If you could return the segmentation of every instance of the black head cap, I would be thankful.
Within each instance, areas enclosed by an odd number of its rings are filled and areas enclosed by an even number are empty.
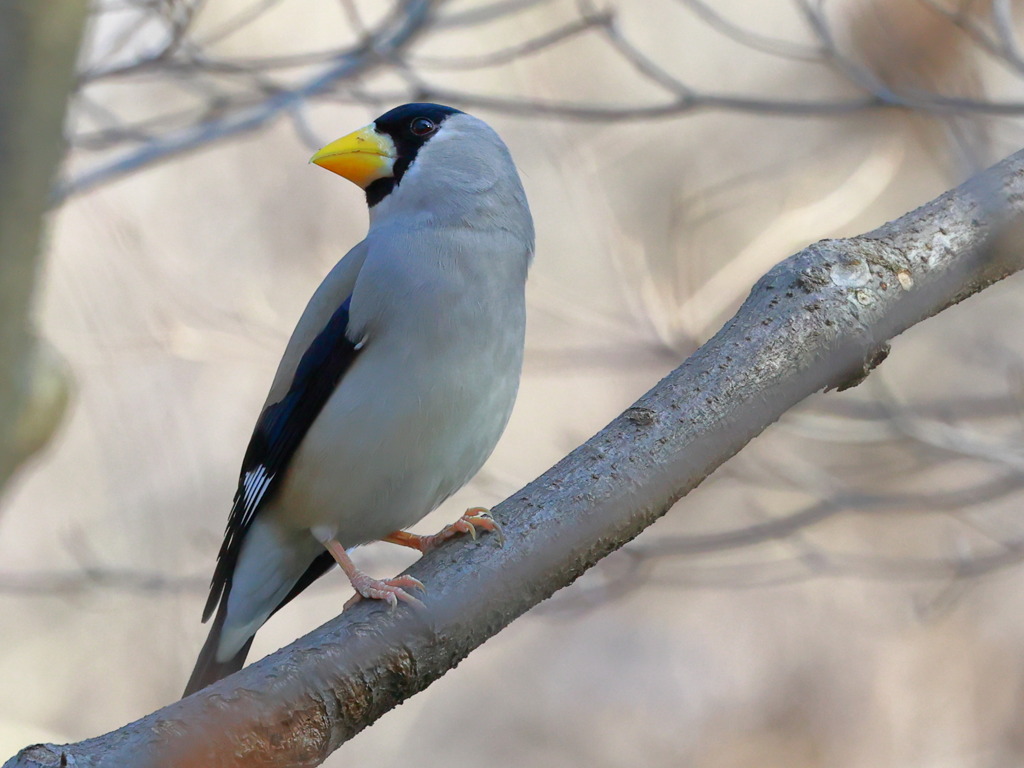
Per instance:
[[[460,110],[445,106],[431,103],[410,103],[395,108],[377,118],[374,122],[375,129],[380,133],[389,135],[394,143],[397,153],[391,177],[376,180],[365,189],[368,204],[371,208],[386,197],[400,182],[404,174],[415,159],[419,150],[437,131],[445,120],[453,114],[463,114]]]

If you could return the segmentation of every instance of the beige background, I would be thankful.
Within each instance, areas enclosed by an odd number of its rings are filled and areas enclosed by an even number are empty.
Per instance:
[[[1024,572],[1012,562],[1021,527],[1021,493],[945,510],[927,502],[845,510],[785,540],[700,556],[673,549],[674,537],[742,528],[845,493],[937,493],[999,474],[1019,484],[1024,455],[1019,414],[1024,311],[1018,277],[897,338],[890,360],[857,391],[817,396],[767,432],[634,543],[485,645],[449,675],[340,749],[326,765],[423,766],[1000,766],[1020,764],[1024,746],[1019,714],[1024,685]],[[360,190],[306,163],[312,150],[280,119],[267,129],[155,167],[71,200],[55,214],[38,303],[39,326],[69,362],[75,379],[74,405],[55,442],[12,483],[0,512],[0,752],[5,757],[34,740],[78,740],[122,725],[178,697],[206,631],[199,618],[244,448],[287,335],[319,279],[366,229]],[[811,241],[865,231],[931,198],[969,173],[967,146],[986,162],[1020,147],[1020,121],[964,119],[956,127],[885,111],[816,119],[710,111],[655,122],[571,122],[474,110],[502,133],[518,162],[536,219],[539,249],[530,281],[527,361],[520,398],[507,434],[480,476],[416,529],[432,532],[470,506],[495,504],[591,435],[713,333],[762,271]],[[768,97],[833,98],[857,92],[829,70],[750,51],[719,36],[678,1],[618,2],[620,29],[664,67],[702,89]],[[850,0],[834,6],[835,32],[890,80],[966,93],[1021,99],[1021,82],[921,21],[914,0],[875,5]],[[653,101],[658,96],[595,36],[506,66],[443,76],[443,83],[473,92],[619,104]],[[337,3],[293,0],[216,47],[224,56],[327,48],[349,33]],[[540,33],[574,14],[574,4],[550,2],[473,32],[426,39],[422,55],[470,55]],[[251,656],[261,657],[336,614],[351,590],[332,573],[260,631]],[[789,2],[729,0],[714,7],[762,34],[809,42],[807,29]],[[97,86],[91,96],[119,109],[156,111],[183,96],[175,86]],[[384,109],[327,103],[309,108],[309,128],[324,142],[367,122]],[[923,403],[948,402],[936,419],[848,419],[843,409],[877,400],[897,411]],[[374,544],[358,551],[357,561],[376,576],[396,573],[410,560],[395,547]],[[991,552],[1008,552],[1009,565],[977,578],[958,577],[956,567]],[[978,397],[1007,405],[998,417],[966,419],[966,406]],[[224,0],[200,20],[211,28],[238,3]],[[70,161],[74,172],[102,159],[80,151]]]

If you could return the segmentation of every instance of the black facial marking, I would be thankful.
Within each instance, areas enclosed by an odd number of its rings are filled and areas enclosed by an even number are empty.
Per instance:
[[[429,103],[410,103],[395,108],[374,120],[375,129],[380,133],[389,135],[395,144],[397,155],[393,169],[393,176],[372,182],[365,190],[368,204],[371,208],[381,201],[399,185],[403,176],[415,159],[420,148],[438,131],[445,119],[454,114],[462,114],[460,110],[441,105]]]

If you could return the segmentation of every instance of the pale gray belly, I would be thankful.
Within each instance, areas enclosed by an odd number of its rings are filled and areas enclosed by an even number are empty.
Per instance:
[[[345,548],[376,539],[416,523],[478,472],[504,430],[515,399],[522,353],[514,348],[500,354],[435,361],[424,371],[411,370],[397,362],[367,355],[358,360],[326,405],[300,446],[271,513],[289,527],[328,527]],[[376,372],[382,370],[402,371],[402,377],[381,378]]]

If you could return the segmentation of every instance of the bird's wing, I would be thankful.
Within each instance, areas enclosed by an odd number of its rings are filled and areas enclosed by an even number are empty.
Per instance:
[[[368,250],[368,242],[363,240],[352,248],[331,270],[311,297],[288,342],[264,404],[264,409],[283,399],[291,387],[299,361],[317,335],[325,326],[342,301],[352,295],[357,277],[363,266]]]
[[[347,338],[350,299],[346,299],[315,338],[298,363],[291,386],[283,398],[265,408],[252,435],[244,458],[238,486],[212,581],[210,594],[204,613],[204,621],[209,618],[230,582],[245,534],[261,508],[263,501],[272,496],[304,436],[335,388],[358,354],[359,346]]]
[[[271,390],[271,398],[260,416],[244,457],[238,486],[214,573],[202,620],[208,620],[220,601],[226,598],[245,535],[265,501],[273,496],[294,454],[314,420],[360,351],[346,335],[348,329],[350,294],[365,254],[365,247],[357,246],[332,272],[311,300],[289,344]],[[345,288],[349,296],[329,317],[310,342],[306,340],[313,334],[309,327],[322,322],[330,292],[337,294],[338,288]],[[305,342],[309,344],[300,357],[297,352]]]

